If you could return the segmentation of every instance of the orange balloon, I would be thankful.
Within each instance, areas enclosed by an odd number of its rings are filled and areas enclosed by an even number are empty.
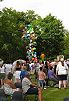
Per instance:
[[[31,59],[34,60],[34,58]]]
[[[42,53],[41,56],[41,58],[44,58],[45,56],[46,55]]]

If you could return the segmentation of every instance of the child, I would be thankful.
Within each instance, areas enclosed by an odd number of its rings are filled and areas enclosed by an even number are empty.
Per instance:
[[[40,67],[40,72],[39,70],[38,74],[39,86],[43,88],[44,88],[46,75],[43,71],[42,67]]]

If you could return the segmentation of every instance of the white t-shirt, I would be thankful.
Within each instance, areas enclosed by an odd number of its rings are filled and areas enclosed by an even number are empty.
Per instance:
[[[21,80],[20,79],[20,75],[21,71],[15,71],[13,75],[15,79],[14,82],[17,82],[17,79]]]
[[[60,61],[57,66],[56,70],[58,73],[58,75],[66,75],[67,74],[68,66],[64,64],[64,65],[63,67]]]
[[[12,68],[12,64],[5,64],[5,71],[7,75],[9,72],[11,72]]]
[[[35,63],[30,63],[29,66],[31,70],[33,70],[34,64]]]
[[[30,80],[26,77],[24,77],[24,79],[22,81],[22,85],[23,93],[26,93],[30,87],[31,83],[32,84]]]

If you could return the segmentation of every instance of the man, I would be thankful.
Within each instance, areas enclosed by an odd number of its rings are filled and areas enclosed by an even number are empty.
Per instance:
[[[38,87],[34,84],[31,83],[33,82],[31,82],[29,74],[27,74],[29,73],[25,74],[25,76],[22,81],[22,88],[24,95],[25,93],[28,94],[34,94],[38,95],[39,99],[39,101],[43,101],[42,98],[42,90],[40,88],[36,88]]]

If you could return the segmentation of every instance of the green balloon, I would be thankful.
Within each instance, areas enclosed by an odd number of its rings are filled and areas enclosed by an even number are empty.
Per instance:
[[[36,50],[35,46],[34,49],[35,50]]]

